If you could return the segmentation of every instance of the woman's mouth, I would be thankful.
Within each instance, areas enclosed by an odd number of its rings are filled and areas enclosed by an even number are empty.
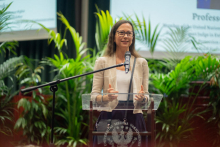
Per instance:
[[[122,41],[120,42],[126,43],[129,41]]]

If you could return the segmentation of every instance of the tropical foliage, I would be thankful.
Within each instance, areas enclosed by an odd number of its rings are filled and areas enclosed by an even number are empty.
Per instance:
[[[14,127],[14,129],[18,130],[21,129],[23,130],[23,134],[26,138],[23,140],[24,142],[41,144],[41,143],[47,139],[48,139],[48,134],[49,134],[48,130],[49,128],[47,122],[48,124],[48,109],[46,106],[47,103],[45,99],[42,95],[42,89],[39,88],[38,91],[33,91],[30,96],[25,96],[19,100],[17,107],[18,109],[21,107],[24,109],[20,117],[17,121]],[[45,68],[43,66],[39,65],[35,68],[35,66],[36,60],[31,59],[27,57],[24,57],[24,62],[17,64],[18,69],[15,73],[15,75],[20,82],[20,85],[29,87],[32,86],[36,86],[38,82],[39,84],[41,81],[40,75],[41,71]]]
[[[197,49],[196,46],[197,43],[195,39],[189,35],[189,28],[181,26],[182,27],[176,27],[172,29],[171,28],[167,28],[170,30],[165,34],[166,36],[167,37],[163,40],[164,44],[164,49],[170,53],[172,58],[176,57],[181,58],[184,56],[184,52],[185,53],[194,47]],[[179,54],[178,55],[178,56],[175,55]]]
[[[65,135],[65,137],[59,138],[57,139],[59,139],[56,143],[57,145],[61,145],[67,143],[71,146],[76,145],[81,142],[85,144],[85,140],[81,139],[82,133],[81,127],[82,129],[83,125],[87,125],[82,123],[82,121],[86,119],[84,117],[83,119],[82,110],[82,102],[81,97],[82,93],[87,92],[85,87],[82,86],[86,79],[86,78],[81,77],[83,78],[79,78],[63,82],[58,85],[59,91],[58,90],[57,95],[56,108],[58,108],[55,114],[63,119],[62,123],[57,122],[59,125],[55,128],[55,132],[59,134],[59,136],[61,136]],[[49,58],[48,59],[54,67],[59,70],[59,72],[55,79],[61,79],[69,77],[76,75],[80,75],[86,71],[86,67],[84,63],[83,63],[86,59],[87,58],[79,59],[80,58],[74,59],[65,59],[62,54],[61,52],[60,54],[60,58],[57,58],[59,57],[55,55],[55,59]]]
[[[12,29],[8,26],[13,23],[11,21],[13,18],[13,13],[7,11],[10,6],[11,6],[12,2],[10,3],[5,7],[1,10],[0,11],[0,34],[1,36],[3,31],[4,32],[5,30],[9,30]],[[10,52],[11,52],[16,55],[16,54],[15,50],[18,45],[18,42],[16,41],[11,42],[7,41],[0,43],[0,54],[6,53],[6,49],[7,50]]]
[[[163,44],[162,46],[167,52],[165,60],[164,58],[165,63],[161,63],[168,68],[168,69],[173,70],[180,61],[182,59],[186,56],[186,52],[188,52],[192,50],[195,51],[199,52],[199,47],[201,44],[196,41],[194,37],[190,36],[189,29],[189,28],[180,26],[182,27],[168,28],[169,30],[165,35],[164,33],[165,39],[163,40]]]
[[[183,138],[189,138],[190,133],[193,129],[190,125],[190,120],[194,117],[193,113],[190,113],[193,115],[185,115],[188,117],[182,118],[180,120],[180,116],[187,112],[186,105],[183,105],[179,103],[181,98],[181,94],[186,94],[188,93],[187,89],[189,88],[189,83],[192,77],[191,76],[193,72],[193,62],[189,62],[192,58],[189,56],[185,58],[176,66],[175,70],[170,71],[167,75],[162,73],[151,74],[152,82],[152,83],[159,92],[160,93],[164,94],[164,98],[157,112],[156,123],[162,126],[161,131],[159,127],[157,136],[156,136],[162,144],[161,145],[168,142],[171,146],[177,144],[181,141],[183,141]]]
[[[56,145],[68,144],[68,146],[75,146],[81,144],[86,144],[86,140],[82,139],[83,133],[87,133],[86,126],[87,128],[87,124],[82,122],[84,119],[84,122],[88,119],[83,117],[82,106],[82,102],[81,97],[82,93],[89,92],[91,89],[91,84],[86,84],[86,82],[91,82],[92,75],[84,77],[69,80],[59,84],[58,87],[59,90],[56,94],[56,107],[55,112],[56,117],[62,120],[60,123],[60,121],[56,122],[57,126],[55,128],[55,132],[57,135],[57,139],[55,142]],[[82,38],[69,23],[65,17],[60,13],[58,13],[59,18],[63,23],[66,27],[66,30],[70,31],[75,47],[76,55],[76,59],[70,59],[66,54],[65,57],[63,51],[58,48],[62,49],[62,42],[52,37],[50,41],[54,41],[59,51],[59,56],[54,55],[54,59],[49,57],[44,60],[44,64],[45,63],[53,67],[54,67],[54,71],[58,72],[54,80],[66,78],[82,74],[92,69],[91,68],[89,57],[91,55],[84,55],[88,49],[84,48],[85,43],[82,42]],[[47,28],[43,27],[44,29],[48,30]],[[53,34],[56,35],[58,34]]]
[[[146,44],[149,49],[152,55],[155,50],[155,49],[159,35],[160,35],[161,29],[157,28],[159,27],[159,25],[158,23],[154,29],[152,29],[152,28],[150,20],[149,20],[148,24],[143,16],[142,21],[135,13],[135,19],[132,18],[132,17],[125,14],[124,15],[124,16],[126,19],[131,21],[134,27],[136,38],[136,39],[140,41],[141,43]]]
[[[205,80],[210,82],[210,90],[209,88],[210,95],[210,99],[209,103],[210,107],[208,110],[212,112],[207,122],[208,124],[206,125],[210,126],[204,134],[207,134],[203,136],[206,138],[210,138],[207,141],[214,146],[220,146],[220,133],[219,135],[220,127],[220,108],[219,110],[220,104],[220,86],[219,88],[220,81],[219,76],[220,78],[220,70],[219,65],[220,67],[220,62],[219,58],[209,54],[205,54],[205,56],[202,56],[198,57],[198,63],[195,67],[197,77],[198,76]]]
[[[67,40],[66,39],[62,39],[60,33],[55,33],[54,31],[47,28],[43,25],[34,21],[32,21],[30,22],[36,23],[41,26],[44,30],[46,30],[51,38],[51,39],[48,40],[48,44],[50,44],[53,40],[55,44],[55,48],[57,48],[60,53],[62,50],[63,45],[65,44],[66,47],[67,45]]]
[[[187,91],[185,91],[189,88],[189,84],[193,77],[194,78],[193,74],[194,70],[193,68],[194,66],[194,61],[193,61],[191,56],[187,56],[179,63],[177,65],[174,70],[171,71],[167,74],[160,73],[152,74],[151,73],[152,83],[159,91],[159,93],[165,94],[175,98],[174,101],[178,102],[178,97],[179,99],[180,94],[187,94]]]
[[[108,9],[106,12],[106,13],[102,10],[100,11],[97,7],[97,11],[99,11],[95,13],[97,18],[99,19],[96,19],[96,31],[95,36],[97,48],[98,51],[103,51],[106,47],[108,39],[109,34],[112,26],[113,26],[113,19],[109,13]]]
[[[179,143],[179,142],[183,142],[190,138],[191,133],[192,135],[191,131],[194,129],[189,125],[191,125],[189,122],[192,116],[193,115],[187,115],[187,118],[182,119],[178,119],[183,113],[187,111],[186,105],[182,106],[178,105],[180,104],[173,105],[175,104],[171,104],[165,99],[160,105],[160,110],[162,111],[158,111],[158,115],[156,119],[156,123],[159,124],[161,124],[162,129],[159,131],[158,132],[156,138],[158,138],[160,143],[160,146],[162,146],[167,143],[171,146],[172,146]]]
[[[48,120],[50,117],[48,116],[48,112],[47,103],[45,99],[42,95],[42,91],[40,90],[39,89],[38,94],[36,90],[32,92],[32,97],[23,97],[23,98],[19,100],[17,107],[19,109],[21,106],[24,110],[21,114],[20,118],[17,120],[15,125],[14,128],[15,129],[17,130],[22,129],[23,133],[24,137],[25,136],[24,140],[21,140],[21,143],[31,143],[42,144],[44,141],[49,142],[50,129],[49,125],[50,125]]]
[[[208,121],[208,123],[215,127],[211,128],[213,146],[219,146],[220,142],[219,129],[220,120],[219,77],[219,66],[220,62],[218,58],[208,54],[196,57],[187,56],[182,59],[177,59],[176,56],[184,53],[192,46],[197,49],[197,43],[195,39],[188,35],[188,28],[169,28],[163,47],[168,51],[170,55],[168,59],[156,60],[152,59],[148,60],[150,71],[150,92],[163,94],[164,98],[157,112],[156,120],[157,126],[157,140],[161,146],[167,145],[176,146],[185,143],[191,139],[193,135],[193,118],[198,117],[203,119],[203,115],[206,111],[213,112]],[[106,47],[110,30],[115,22],[112,18],[108,11],[105,12],[97,8],[95,15],[97,19],[95,36],[96,44],[96,49],[91,49],[85,48],[85,42],[82,41],[82,36],[71,26],[66,18],[60,13],[58,13],[58,19],[66,26],[64,34],[56,33],[38,22],[30,21],[39,24],[43,29],[47,31],[50,37],[48,43],[54,42],[58,52],[52,57],[48,57],[42,60],[41,64],[52,66],[56,75],[54,80],[66,78],[85,73],[92,70],[96,59],[102,56]],[[91,92],[92,87],[92,74],[88,76],[69,80],[58,84],[58,90],[56,94],[55,117],[55,135],[54,141],[57,146],[64,145],[73,146],[86,145],[86,138],[88,134],[88,119],[87,112],[82,110],[81,94]],[[14,127],[17,130],[23,130],[23,135],[26,137],[24,141],[31,143],[42,144],[43,141],[49,142],[50,128],[50,112],[52,100],[50,96],[47,100],[44,95],[46,92],[39,89],[23,97],[18,103],[17,108],[24,108],[21,115]],[[39,65],[38,60],[30,59],[26,57],[16,57],[9,60],[0,65],[0,90],[1,94],[0,117],[1,126],[5,126],[6,121],[12,121],[12,109],[10,101],[14,94],[11,87],[6,86],[4,79],[8,78],[13,82],[11,74],[16,68],[18,70],[14,73],[19,81],[20,86],[34,86],[42,82],[40,75],[45,66]],[[125,19],[129,20],[133,23],[137,39],[148,46],[149,50],[153,54],[162,31],[158,24],[153,30],[150,19],[147,23],[144,18],[138,18],[137,15],[133,18],[124,14]],[[200,112],[197,108],[192,110],[194,101],[184,101],[184,97],[194,96],[196,98],[202,87],[199,89],[198,93],[190,93],[189,90],[195,88],[189,83],[198,79],[210,82],[211,86],[210,91],[210,98],[209,109]],[[64,45],[67,47],[67,41],[64,36],[68,30],[74,43],[75,57],[74,59],[68,57],[63,49]],[[0,12],[0,31],[6,29],[8,24],[7,21],[12,17],[6,11],[11,4]],[[14,50],[17,46],[17,43],[4,42],[0,46],[0,54],[8,50],[15,54]],[[0,132],[9,135],[11,131],[8,127],[3,128],[0,127]],[[86,55],[90,51],[91,55]],[[1,20],[7,18],[4,22]]]
[[[197,59],[198,62],[197,63],[195,67],[196,75],[201,77],[202,78],[206,80],[210,80],[212,85],[214,85],[218,86],[220,83],[217,82],[219,82],[218,79],[219,72],[220,62],[218,58],[209,54],[205,54],[205,56],[199,56]]]
[[[152,85],[154,85],[158,91],[154,91],[164,94],[164,98],[159,108],[156,119],[156,123],[161,127],[158,131],[157,137],[162,147],[166,142],[171,146],[186,143],[185,139],[190,140],[194,138],[192,132],[195,128],[192,126],[194,117],[199,117],[203,119],[203,115],[209,111],[214,111],[208,122],[214,126],[213,129],[217,127],[220,119],[219,114],[218,108],[219,104],[219,85],[218,87],[219,79],[219,59],[211,55],[206,55],[193,58],[188,56],[181,60],[176,66],[173,70],[166,74],[161,74],[156,73],[151,75],[152,81]],[[197,108],[193,107],[197,96],[204,87],[204,84],[201,85],[196,93],[190,93],[188,89],[195,89],[194,85],[190,84],[191,80],[192,81],[200,80],[201,78],[205,81],[209,81],[212,86],[209,90],[211,92],[210,97],[210,109],[206,109],[205,111],[202,111]],[[219,129],[217,130],[209,130],[209,135],[213,134],[212,141],[215,145],[219,145],[218,133]],[[187,101],[183,99],[187,96],[188,97],[194,97],[193,101],[189,99]]]
[[[17,62],[18,63],[20,63],[23,61],[23,57],[22,56],[20,57],[16,57],[9,59],[2,64],[0,64],[0,125],[1,123],[0,132],[1,133],[8,135],[12,135],[12,131],[8,126],[7,128],[6,122],[12,122],[13,120],[13,114],[14,108],[13,110],[13,105],[11,102],[12,99],[14,95],[15,95],[19,92],[17,91],[13,91],[13,90],[15,84],[12,72],[15,71]],[[5,80],[9,80],[12,83],[10,87],[5,84]]]
[[[84,48],[85,42],[82,42],[82,38],[76,30],[71,26],[70,25],[66,18],[60,13],[58,13],[59,18],[66,27],[66,30],[70,30],[69,31],[71,34],[75,47],[76,54],[76,58],[80,58],[79,59],[84,55],[84,53],[88,50]],[[55,40],[54,41],[57,43],[60,43]]]
[[[15,71],[15,75],[20,82],[21,85],[26,84],[30,86],[36,86],[38,82],[41,82],[41,78],[40,75],[39,75],[44,68],[44,67],[40,65],[35,68],[35,62],[37,62],[37,60],[31,59],[25,56],[24,58],[24,62],[22,63],[20,63],[16,65],[18,68],[16,72]]]
[[[197,49],[196,46],[198,43],[193,38],[188,35],[188,28],[178,28],[170,29],[164,42],[164,47],[170,55],[168,58],[156,62],[152,61],[149,62],[149,67],[151,67],[151,85],[156,88],[151,88],[152,92],[160,93],[164,94],[164,98],[159,108],[157,113],[156,122],[159,126],[158,131],[157,138],[161,146],[167,144],[170,146],[177,146],[193,139],[193,135],[192,133],[195,128],[193,126],[193,121],[195,117],[199,117],[203,119],[202,114],[208,111],[201,111],[193,107],[196,99],[198,95],[204,86],[205,85],[201,85],[196,93],[192,93],[188,90],[190,89],[193,91],[195,85],[190,84],[193,81],[204,79],[206,81],[210,80],[212,73],[207,71],[211,67],[217,69],[217,59],[211,59],[211,56],[207,57],[200,56],[196,57],[187,56],[182,59],[179,55],[183,54],[193,46]],[[185,99],[193,96],[194,100]]]

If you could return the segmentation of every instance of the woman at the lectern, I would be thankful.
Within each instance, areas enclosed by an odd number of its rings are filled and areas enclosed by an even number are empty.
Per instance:
[[[148,93],[148,78],[149,74],[148,65],[147,61],[139,55],[135,49],[135,37],[134,30],[133,26],[131,22],[126,20],[120,20],[113,26],[110,33],[106,50],[104,56],[97,59],[95,65],[94,70],[96,70],[104,68],[125,62],[125,53],[129,50],[131,54],[130,63],[130,68],[128,73],[125,73],[125,66],[118,67],[103,71],[95,73],[93,79],[92,97],[92,101],[99,103],[105,103],[112,109],[101,111],[101,112],[96,124],[97,127],[99,123],[102,119],[116,119],[124,122],[125,110],[115,110],[120,104],[120,102],[127,101],[127,97],[113,94],[111,95],[94,95],[97,93],[101,93],[103,89],[103,93],[129,93],[129,89],[130,81],[135,59],[136,58],[135,68],[134,68],[132,84],[131,85],[130,93],[140,93],[131,97],[135,109],[138,102],[144,103],[148,100],[143,95],[144,93]],[[136,109],[132,110],[127,110],[126,121],[130,124],[134,125],[138,130],[139,132],[146,131],[146,128],[142,110],[140,109]],[[94,141],[96,144],[96,139]]]

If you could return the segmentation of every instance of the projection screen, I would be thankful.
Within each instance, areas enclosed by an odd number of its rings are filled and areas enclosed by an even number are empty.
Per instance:
[[[55,31],[56,33],[57,24],[56,9],[57,1],[55,0],[13,0],[15,1],[9,0],[0,0],[0,9],[4,8],[5,7],[11,2],[13,2],[11,6],[9,8],[7,12],[11,12],[12,14],[12,19],[10,20],[10,24],[7,29],[3,30],[0,35],[0,40],[1,42],[5,41],[18,40],[16,41],[28,40],[45,39],[49,37],[48,33],[44,30],[36,31],[41,28],[39,25],[31,23],[22,20],[32,20],[42,24],[48,28]]]
[[[154,56],[156,57],[162,58],[167,50],[164,49],[164,44],[163,40],[168,36],[164,35],[169,31],[168,27],[172,28],[184,26],[189,28],[188,33],[193,37],[199,42],[202,43],[199,53],[205,53],[209,52],[215,54],[220,54],[220,0],[158,0],[111,0],[110,5],[110,13],[114,20],[120,18],[124,13],[135,19],[135,12],[142,21],[142,17],[144,17],[146,21],[150,20],[153,30],[158,23],[160,28],[162,28],[161,34],[157,43]],[[138,48],[141,54],[146,57],[151,57],[151,54],[149,52],[149,48],[144,44],[140,42],[136,41],[136,49]],[[194,46],[189,46],[186,52],[191,55],[198,54],[198,50],[195,50]]]

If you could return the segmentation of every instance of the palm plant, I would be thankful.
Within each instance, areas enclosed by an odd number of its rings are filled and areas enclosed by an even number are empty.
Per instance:
[[[95,12],[96,18],[96,30],[95,34],[96,48],[92,49],[92,53],[91,51],[92,56],[87,63],[87,65],[90,69],[94,69],[93,68],[95,64],[96,59],[104,55],[104,52],[107,46],[108,38],[110,31],[112,27],[115,22],[111,16],[108,10],[105,12],[101,10],[96,6],[97,10],[96,14]],[[92,82],[91,80],[90,82]]]
[[[109,34],[112,26],[113,26],[113,19],[110,14],[108,10],[107,9],[105,14],[105,12],[101,10],[101,12],[97,7],[97,11],[99,12],[94,13],[97,15],[98,19],[96,19],[96,31],[95,35],[96,43],[98,51],[103,51],[106,47],[108,39]]]
[[[86,49],[84,48],[85,42],[82,42],[82,35],[81,37],[77,31],[76,33],[76,30],[71,26],[66,18],[61,13],[57,13],[59,17],[58,20],[59,18],[66,27],[66,30],[69,30],[71,34],[75,47],[76,53],[76,58],[79,58],[80,59],[88,49]],[[57,41],[55,40],[54,40],[55,42]]]
[[[84,78],[78,78],[71,80],[63,82],[65,83],[60,83],[58,86],[59,90],[57,93],[57,102],[56,107],[59,108],[56,112],[56,115],[60,117],[64,120],[61,125],[59,123],[59,127],[55,127],[55,132],[59,134],[61,136],[65,135],[66,137],[59,137],[57,138],[61,140],[56,141],[56,145],[61,145],[66,143],[70,146],[74,146],[80,143],[86,144],[85,143],[85,139],[81,139],[82,135],[82,121],[86,118],[83,118],[82,111],[82,104],[81,97],[82,93],[87,92],[86,88],[82,86],[86,79]],[[55,68],[59,70],[58,76],[57,74],[56,79],[65,78],[84,73],[86,70],[85,64],[83,63],[88,58],[86,57],[85,57],[81,59],[78,58],[74,59],[68,59],[70,58],[64,59],[63,53],[60,53],[60,58],[57,57],[59,56],[54,55],[55,59],[49,58],[48,59],[50,62],[52,66],[57,67]]]
[[[41,78],[39,74],[42,72],[40,71],[44,69],[44,67],[40,65],[35,68],[35,65],[34,65],[37,60],[32,59],[25,56],[24,58],[24,62],[22,63],[20,63],[16,65],[18,68],[16,72],[15,71],[15,75],[20,81],[21,86],[22,84],[26,84],[30,86],[36,86],[38,82],[41,82]]]
[[[136,35],[136,39],[147,45],[152,55],[155,50],[156,45],[161,31],[163,29],[159,29],[159,24],[157,24],[153,31],[150,20],[149,21],[147,25],[147,21],[146,23],[144,16],[141,21],[137,14],[135,14],[135,19],[125,14],[124,15],[124,16],[126,19],[131,21],[134,26],[135,33]]]
[[[16,130],[22,129],[23,131],[23,136],[25,136],[25,139],[20,142],[27,143],[32,143],[41,144],[45,141],[49,142],[50,129],[48,121],[48,112],[47,103],[43,96],[42,95],[41,96],[42,92],[40,89],[38,94],[36,91],[33,91],[33,95],[30,100],[29,98],[25,97],[19,100],[17,107],[18,109],[23,106],[24,110],[21,114],[20,118],[17,120],[15,125],[14,128]]]
[[[161,73],[162,72],[161,76],[166,74],[173,70],[175,70],[175,67],[180,63],[182,59],[185,55],[184,53],[193,46],[198,52],[199,48],[199,47],[201,44],[194,39],[194,38],[189,35],[189,29],[184,27],[177,27],[173,29],[169,28],[169,32],[165,33],[166,37],[163,42],[164,42],[163,46],[162,47],[167,51],[168,57],[161,60],[149,59],[149,62],[150,72],[153,74]],[[190,63],[193,60],[189,60]]]
[[[169,54],[168,58],[165,58],[161,60],[150,59],[149,61],[149,65],[151,74],[156,75],[162,77],[159,79],[166,79],[168,75],[167,73],[174,72],[177,65],[181,62],[181,58],[186,55],[183,54],[187,51],[187,50],[193,46],[196,49],[194,50],[198,50],[200,43],[197,42],[194,38],[189,35],[189,29],[184,27],[177,27],[173,29],[169,28],[169,32],[165,33],[166,37],[163,42],[164,42],[163,47],[167,52],[168,56]],[[152,86],[149,88],[155,92],[156,89]],[[198,62],[191,59],[190,58],[189,62]],[[170,85],[170,88],[173,88],[171,87],[175,85]],[[181,65],[184,67],[184,64]],[[161,74],[161,72],[163,73],[165,74]],[[166,90],[169,91],[169,90],[170,89]],[[183,87],[185,86],[184,84]]]
[[[92,76],[92,75],[81,78],[73,79],[74,80],[63,82],[65,83],[59,84],[61,88],[63,90],[59,91],[65,95],[67,103],[67,108],[65,107],[61,112],[56,114],[62,117],[66,120],[66,123],[64,127],[57,127],[55,131],[61,134],[65,132],[68,137],[62,139],[56,142],[57,145],[68,143],[69,146],[75,146],[80,143],[85,144],[86,144],[85,139],[81,139],[83,134],[81,128],[84,128],[88,126],[81,121],[86,119],[83,116],[81,98],[81,94],[86,92],[90,92],[91,88],[91,83],[87,84],[84,82],[88,81],[91,82]],[[84,48],[85,43],[83,41],[82,43],[82,38],[69,23],[66,19],[62,14],[58,13],[59,17],[59,18],[65,25],[67,30],[69,30],[72,36],[73,41],[75,45],[76,54],[76,58],[74,59],[64,59],[61,53],[60,55],[60,59],[56,58],[54,59],[56,60],[49,59],[53,64],[59,71],[59,72],[58,76],[62,78],[70,77],[72,76],[81,74],[92,69],[90,66],[86,66],[90,55],[86,55],[85,57],[84,53],[89,50]]]
[[[193,104],[187,103],[188,104],[174,103],[170,102],[168,98],[164,98],[157,113],[156,119],[156,123],[161,126],[161,130],[158,131],[156,138],[157,138],[159,142],[159,146],[164,146],[168,145],[171,146],[169,147],[182,145],[189,146],[189,141],[191,141],[195,138],[193,138],[193,133],[192,131],[196,129],[192,126],[192,125],[194,121],[192,120],[196,117],[199,117],[204,120],[205,119],[201,116],[206,112],[204,111],[197,111],[200,109],[194,108],[196,109],[191,109]]]
[[[9,76],[11,76],[13,71],[16,69],[16,65],[23,62],[24,58],[25,57],[22,56],[18,57],[14,57],[9,59],[2,64],[0,66],[0,80],[2,80],[7,77],[11,78],[13,78]]]
[[[157,135],[157,137],[162,146],[165,145],[161,142],[167,142],[170,146],[177,145],[186,141],[185,139],[189,140],[192,135],[192,130],[195,130],[192,126],[192,118],[199,117],[204,118],[200,115],[205,112],[197,111],[197,109],[192,110],[195,99],[192,101],[188,100],[187,103],[182,103],[182,95],[192,95],[197,97],[197,94],[187,92],[190,87],[190,82],[195,79],[195,71],[194,67],[195,67],[197,63],[196,59],[192,59],[192,56],[187,56],[178,63],[174,70],[172,70],[167,74],[151,74],[152,82],[153,84],[160,93],[164,94],[164,99],[159,108],[156,119],[156,123],[161,126],[161,129]]]
[[[206,81],[210,81],[210,90],[209,88],[210,93],[210,97],[209,104],[210,106],[208,110],[212,112],[212,113],[207,122],[209,126],[213,126],[208,129],[205,137],[208,138],[206,137],[210,138],[209,136],[211,136],[211,138],[212,139],[207,141],[212,142],[212,145],[215,146],[219,146],[220,144],[220,133],[219,135],[220,127],[219,128],[220,120],[220,109],[219,111],[220,103],[220,92],[219,94],[220,88],[219,89],[220,82],[220,78],[219,80],[220,72],[220,60],[216,57],[212,55],[208,54],[205,54],[205,56],[201,56],[196,59],[197,61],[195,67],[195,72],[198,77],[200,77]]]
[[[10,3],[5,7],[1,10],[0,11],[0,36],[2,31],[3,32],[5,30],[10,29],[9,25],[13,23],[9,22],[13,19],[13,13],[11,12],[7,12],[8,8],[11,6],[12,2]],[[16,55],[16,52],[14,51],[18,45],[18,42],[16,41],[11,42],[7,41],[0,44],[0,54],[3,54],[3,52],[6,52],[7,49],[10,53],[11,52]]]
[[[57,139],[55,142],[56,145],[68,144],[68,146],[75,146],[79,144],[86,144],[86,140],[82,139],[83,133],[81,129],[85,130],[87,132],[85,129],[88,125],[82,122],[86,118],[83,118],[82,104],[81,99],[81,93],[87,92],[91,90],[91,84],[92,75],[81,78],[79,78],[63,82],[58,85],[59,90],[57,91],[56,106],[56,117],[62,120],[62,123],[58,122],[57,123],[59,127],[55,127],[55,131],[57,134]],[[84,49],[85,44],[82,40],[82,37],[76,31],[69,23],[65,17],[60,13],[58,13],[59,18],[63,22],[66,27],[66,30],[69,30],[73,40],[75,47],[76,55],[76,59],[70,59],[66,54],[65,58],[62,51],[63,42],[58,39],[55,39],[53,36],[50,41],[55,41],[56,47],[60,46],[59,55],[54,55],[54,59],[52,58],[47,58],[44,62],[55,68],[55,71],[59,71],[55,78],[56,79],[66,78],[72,76],[81,74],[87,71],[92,70],[92,67],[86,65],[91,65],[86,61],[89,61],[89,55],[83,55],[89,49]],[[50,32],[48,28],[42,27],[49,32]],[[86,84],[87,80],[91,83]]]
[[[11,102],[12,97],[18,93],[18,91],[13,92],[12,88],[13,89],[15,84],[13,79],[12,72],[16,69],[16,65],[17,63],[21,63],[23,61],[23,57],[21,55],[20,57],[16,57],[9,59],[2,64],[0,64],[0,121],[1,125],[0,129],[0,133],[6,134],[7,135],[12,134],[12,132],[10,128],[5,124],[7,120],[8,121],[12,121],[13,117],[13,105]],[[6,86],[5,82],[3,81],[6,79],[10,79],[12,83],[10,87]]]
[[[157,111],[158,116],[156,118],[156,123],[162,125],[162,127],[161,131],[158,131],[156,138],[158,138],[160,143],[160,146],[162,146],[167,143],[171,146],[177,144],[184,139],[188,139],[191,134],[191,131],[194,129],[190,127],[190,123],[188,122],[184,119],[179,120],[180,115],[187,111],[185,105],[181,107],[180,108],[179,104],[175,105],[169,104],[167,100],[166,99],[161,102],[160,109],[161,110],[163,111]]]
[[[219,59],[216,57],[209,54],[205,54],[205,56],[200,56],[196,59],[197,63],[195,67],[195,72],[197,76],[199,76],[205,80],[210,80],[211,83],[212,81],[212,85],[214,85],[218,86],[220,83],[218,83],[219,81],[217,80],[218,78],[220,63]]]
[[[12,97],[18,93],[18,91],[14,91],[13,89],[15,84],[14,81],[12,74],[16,67],[14,66],[18,63],[20,63],[23,61],[23,57],[22,56],[20,57],[16,57],[9,59],[2,64],[0,66],[0,101],[1,99],[0,106],[0,117],[1,123],[0,132],[4,134],[8,135],[12,133],[11,129],[5,125],[5,122],[8,121],[12,121],[13,116],[12,112],[14,111],[12,105],[13,105],[11,102]],[[9,25],[11,24],[12,16],[13,13],[7,11],[10,6],[11,6],[12,2],[5,7],[0,10],[0,34],[5,30],[10,29]],[[15,42],[7,42],[7,41],[0,44],[0,54],[6,53],[6,49],[7,50],[12,53],[15,54],[17,53],[14,51],[18,45],[18,42],[14,41]],[[8,79],[12,82],[10,87],[5,84],[5,80]]]
[[[66,48],[67,46],[67,41],[66,39],[62,39],[60,33],[56,33],[52,30],[51,30],[48,28],[47,28],[42,24],[35,21],[26,20],[29,22],[35,23],[39,25],[45,30],[46,30],[51,38],[48,40],[48,44],[50,44],[53,40],[55,44],[55,48],[57,48],[60,53],[62,50],[63,45],[65,44]],[[65,38],[65,35],[64,36]]]
[[[39,87],[38,91],[33,91],[31,96],[27,96],[20,99],[18,103],[17,108],[23,107],[24,111],[20,114],[20,118],[16,121],[14,128],[15,129],[17,130],[22,129],[23,131],[23,135],[27,138],[25,138],[24,142],[41,144],[44,140],[48,139],[49,132],[48,131],[49,127],[48,120],[48,110],[46,107],[46,103],[47,103],[45,99],[42,95],[42,91]],[[36,86],[41,80],[40,74],[44,67],[40,65],[35,68],[35,64],[36,60],[31,59],[27,57],[26,56],[23,63],[21,63],[17,64],[18,69],[15,73],[16,77],[20,81],[20,85],[25,85],[29,87],[32,86]]]
[[[198,46],[201,44],[195,40],[195,38],[189,35],[189,28],[185,27],[175,27],[174,29],[168,28],[169,30],[165,35],[166,38],[163,40],[163,44],[162,47],[166,50],[168,55],[168,59],[164,59],[165,61],[166,62],[161,64],[163,64],[171,70],[175,68],[176,66],[181,60],[185,55],[186,52],[193,47],[194,47],[194,49],[198,51]]]
[[[177,65],[174,70],[171,71],[167,74],[155,73],[157,74],[151,74],[152,82],[153,85],[158,89],[160,93],[165,94],[171,97],[174,97],[176,102],[178,102],[178,98],[180,94],[181,93],[182,94],[186,93],[187,88],[188,89],[190,81],[193,77],[193,71],[194,73],[193,65],[194,67],[194,62],[193,60],[191,61],[192,56],[187,56],[179,63]],[[177,92],[181,92],[179,93]]]

